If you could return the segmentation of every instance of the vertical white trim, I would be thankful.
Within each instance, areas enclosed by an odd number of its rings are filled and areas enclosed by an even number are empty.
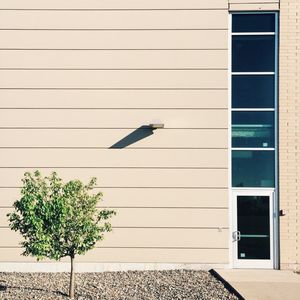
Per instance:
[[[247,76],[256,75],[273,75],[276,73],[274,72],[233,72],[230,74],[235,75],[243,75]],[[258,33],[257,35],[259,35]]]
[[[249,112],[254,111],[254,112],[258,111],[256,112],[267,112],[271,111],[271,112],[275,111],[275,108],[231,108],[232,111],[236,111],[240,112],[238,111],[244,112],[242,111]]]
[[[274,115],[274,124],[275,144],[274,142],[275,150],[275,184],[274,207],[274,269],[280,269],[279,242],[279,184],[279,166],[278,133],[279,135],[278,126],[278,114],[279,110],[278,99],[278,79],[279,81],[278,73],[279,48],[278,50],[279,42],[279,29],[278,25],[279,20],[279,16],[278,12],[275,12],[275,73],[274,77],[275,87],[275,93],[274,106],[275,110]]]
[[[229,31],[228,38],[228,202],[229,200],[228,207],[229,229],[229,264],[230,268],[233,268],[233,245],[232,241],[233,221],[232,184],[232,161],[231,138],[232,132],[231,128],[232,122],[231,118],[232,110],[232,52],[232,13],[229,13],[228,28],[228,33]]]
[[[233,35],[232,36],[238,35],[241,36],[245,36],[249,35],[247,36],[260,35],[275,35],[275,32],[235,32],[231,34]]]
[[[241,148],[232,147],[231,150],[236,151],[273,151],[276,149],[274,148],[248,148],[244,147],[246,148],[240,147]]]

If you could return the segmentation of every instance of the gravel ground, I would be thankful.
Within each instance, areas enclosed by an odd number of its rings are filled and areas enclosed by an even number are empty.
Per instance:
[[[91,300],[95,299],[112,300],[153,300],[157,299],[170,300],[177,300],[184,299],[188,300],[201,299],[209,300],[220,299],[237,299],[234,295],[230,294],[222,284],[206,271],[178,270],[172,271],[139,271],[117,272],[91,273],[84,273],[76,274],[76,299],[81,300]],[[37,299],[41,300],[68,299],[66,295],[68,291],[69,273],[0,273],[0,299],[18,300]]]

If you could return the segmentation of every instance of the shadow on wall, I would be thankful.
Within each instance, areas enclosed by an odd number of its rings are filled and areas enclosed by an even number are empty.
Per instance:
[[[147,125],[143,125],[132,132],[128,135],[123,138],[111,146],[109,149],[117,149],[124,148],[141,140],[152,135],[155,129]]]

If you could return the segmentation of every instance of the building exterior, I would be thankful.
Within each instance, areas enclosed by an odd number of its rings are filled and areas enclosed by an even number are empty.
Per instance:
[[[36,263],[34,259],[20,256],[19,235],[9,230],[6,216],[20,191],[21,179],[25,171],[39,169],[46,175],[55,170],[66,180],[76,178],[87,181],[92,175],[98,178],[99,189],[104,192],[104,205],[115,208],[117,215],[112,222],[114,230],[97,248],[78,259],[80,270],[107,270],[186,267],[195,268],[223,267],[236,268],[299,268],[300,264],[300,153],[300,74],[300,30],[300,2],[293,0],[100,0],[1,0],[0,5],[0,262],[0,270],[63,270],[66,263]],[[149,124],[163,124],[164,128],[152,128]]]

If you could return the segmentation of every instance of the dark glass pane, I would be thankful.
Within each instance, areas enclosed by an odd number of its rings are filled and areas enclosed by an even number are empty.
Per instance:
[[[249,36],[232,36],[232,72],[274,72],[275,48],[275,40],[274,36],[270,35],[253,35]]]
[[[241,237],[240,241],[238,241],[238,259],[270,259],[270,227],[269,196],[237,196],[237,230],[240,231]]]
[[[275,162],[274,151],[264,151],[232,150],[232,187],[275,187]]]
[[[275,30],[275,14],[233,14],[232,17],[232,32],[274,32]]]
[[[274,108],[274,99],[275,95],[274,93],[275,89],[274,84],[274,75],[232,75],[232,108]]]
[[[266,148],[274,148],[274,112],[232,112],[232,147],[241,147],[248,148],[252,147],[259,148],[261,147]]]

